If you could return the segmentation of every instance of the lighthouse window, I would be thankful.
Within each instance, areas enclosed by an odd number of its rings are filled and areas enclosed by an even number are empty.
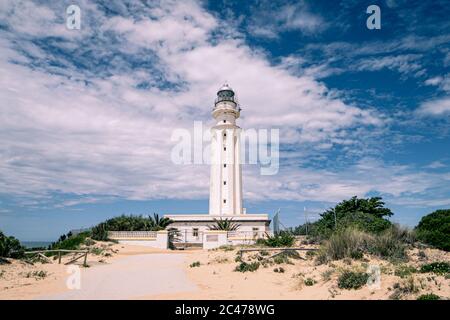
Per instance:
[[[224,164],[223,167],[226,168],[226,164]]]
[[[224,181],[223,184],[226,185],[226,181]]]
[[[223,201],[224,205],[226,203],[226,199],[224,199]]]
[[[224,147],[224,151],[226,151],[226,147]]]
[[[223,123],[226,123],[226,120],[223,120]]]
[[[225,132],[223,136],[226,137],[227,135]]]

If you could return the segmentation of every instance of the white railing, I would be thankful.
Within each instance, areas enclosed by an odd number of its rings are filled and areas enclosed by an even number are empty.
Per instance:
[[[156,239],[157,235],[157,231],[109,231],[107,236],[111,239],[115,240],[126,239]]]

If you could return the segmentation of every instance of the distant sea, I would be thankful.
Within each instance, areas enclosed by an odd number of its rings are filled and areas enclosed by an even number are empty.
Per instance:
[[[35,248],[39,247],[39,248],[43,247],[47,248],[52,242],[48,241],[21,241],[21,244],[27,248]]]

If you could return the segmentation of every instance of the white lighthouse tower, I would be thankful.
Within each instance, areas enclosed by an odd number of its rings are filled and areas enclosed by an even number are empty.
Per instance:
[[[240,110],[234,91],[226,84],[219,89],[212,113],[216,123],[211,129],[211,165],[210,186],[209,215],[240,215],[243,213],[242,206],[242,184],[240,140],[240,129],[236,124],[236,120],[240,115]]]
[[[181,235],[180,245],[186,248],[190,246],[201,246],[205,248],[211,248],[227,244],[253,243],[257,238],[264,237],[269,230],[270,221],[268,214],[258,213],[246,213],[243,207],[241,161],[241,128],[236,125],[236,121],[239,117],[241,110],[237,101],[235,93],[226,83],[219,89],[212,113],[215,123],[211,129],[211,161],[209,210],[208,214],[169,214],[163,215],[173,221],[170,227],[178,229]],[[211,230],[212,226],[222,220],[232,221],[239,227],[231,232]],[[226,237],[219,241],[219,236],[217,232],[222,232],[222,238],[226,232]]]

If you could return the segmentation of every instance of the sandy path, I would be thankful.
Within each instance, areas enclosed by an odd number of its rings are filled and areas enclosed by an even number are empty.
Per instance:
[[[38,297],[38,299],[132,299],[146,296],[163,294],[178,293],[197,290],[195,284],[187,278],[184,270],[185,260],[185,255],[181,254],[169,254],[148,254],[131,256],[116,260],[112,264],[97,266],[95,268],[81,269],[81,290],[69,290],[59,294],[43,296]]]

